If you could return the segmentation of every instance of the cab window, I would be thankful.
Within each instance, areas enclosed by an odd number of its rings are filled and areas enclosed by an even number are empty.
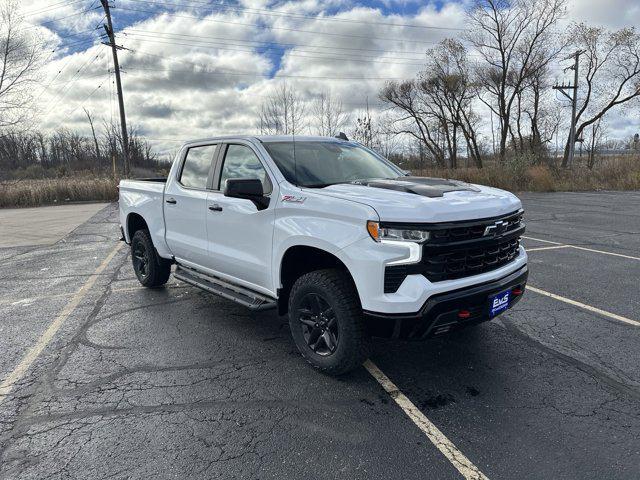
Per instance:
[[[192,147],[188,149],[187,153],[179,180],[182,185],[189,188],[206,189],[208,178],[212,164],[215,151],[217,145],[207,145],[205,146]]]
[[[264,194],[271,193],[271,185],[264,167],[251,148],[243,145],[238,145],[232,144],[228,146],[220,176],[219,189],[224,191],[226,179],[249,178],[257,178],[262,182]]]

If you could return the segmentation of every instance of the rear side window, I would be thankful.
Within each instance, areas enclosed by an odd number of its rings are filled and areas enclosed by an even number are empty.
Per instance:
[[[214,154],[217,145],[208,145],[189,148],[184,163],[179,181],[184,187],[205,189],[212,164]]]
[[[262,164],[253,151],[248,147],[241,145],[231,144],[228,147],[220,176],[219,189],[224,190],[226,179],[255,178],[261,180],[263,186],[263,190],[266,194],[271,192],[271,185],[266,172]]]

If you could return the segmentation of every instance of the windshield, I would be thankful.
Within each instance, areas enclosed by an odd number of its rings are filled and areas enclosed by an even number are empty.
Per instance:
[[[338,183],[344,183],[358,180],[386,178],[396,178],[403,175],[401,171],[381,158],[357,144],[343,142],[309,141],[295,141],[295,163],[294,159],[294,144],[290,141],[285,142],[265,142],[264,146],[287,180],[295,185],[309,187],[322,187]]]

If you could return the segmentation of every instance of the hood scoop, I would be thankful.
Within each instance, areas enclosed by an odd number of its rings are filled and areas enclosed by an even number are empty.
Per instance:
[[[432,198],[443,197],[444,193],[455,191],[468,191],[479,192],[480,190],[470,184],[461,181],[455,180],[436,178],[406,176],[408,177],[400,177],[396,179],[387,179],[352,182],[357,184],[372,187],[398,191],[407,193],[411,193]]]

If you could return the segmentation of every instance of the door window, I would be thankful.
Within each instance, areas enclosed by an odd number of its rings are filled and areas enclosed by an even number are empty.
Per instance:
[[[228,146],[220,176],[219,189],[224,190],[226,179],[249,178],[256,178],[262,181],[264,194],[271,192],[271,186],[265,169],[262,164],[253,151],[249,147],[242,145],[235,145],[233,144]]]
[[[190,188],[205,189],[207,186],[207,182],[215,151],[217,145],[208,145],[189,148],[186,156],[179,181],[184,186]]]

